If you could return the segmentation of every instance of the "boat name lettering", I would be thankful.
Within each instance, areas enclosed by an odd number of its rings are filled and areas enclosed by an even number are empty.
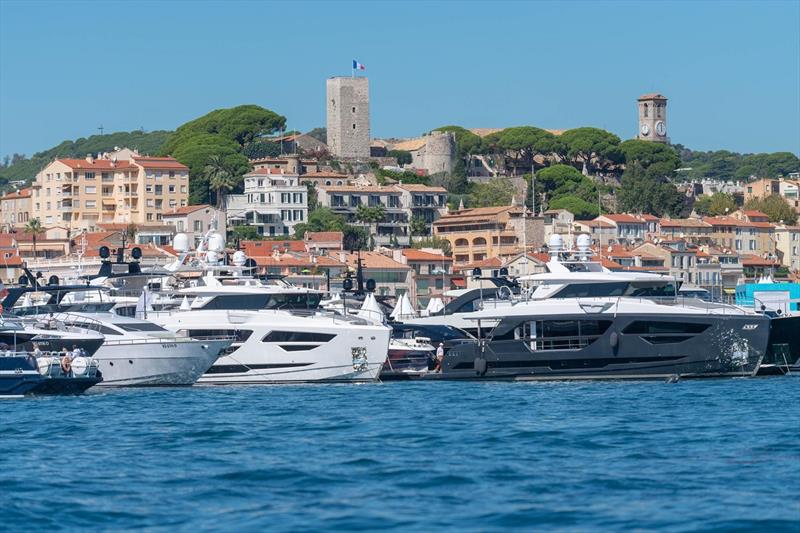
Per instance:
[[[758,324],[747,324],[742,327],[743,330],[755,330],[757,327],[758,329]]]
[[[174,348],[177,347],[177,344],[173,343],[168,343],[170,344],[161,344],[161,347],[164,349]]]

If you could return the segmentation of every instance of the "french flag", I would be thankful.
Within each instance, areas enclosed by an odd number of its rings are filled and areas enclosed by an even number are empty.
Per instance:
[[[355,70],[366,70],[366,66],[360,63],[354,59],[352,62],[352,68]]]

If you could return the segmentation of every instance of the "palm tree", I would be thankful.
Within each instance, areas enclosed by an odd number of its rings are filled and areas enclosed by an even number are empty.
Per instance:
[[[377,235],[377,223],[385,219],[386,213],[384,207],[380,205],[368,207],[363,205],[359,205],[356,215],[356,219],[362,222],[370,224],[370,229],[371,243],[374,242],[374,236]],[[373,244],[370,248],[374,248]]]
[[[224,194],[231,191],[236,186],[236,180],[229,167],[225,163],[222,157],[218,155],[214,155],[209,158],[209,162],[204,169],[204,175],[210,184],[211,188],[215,190],[217,208],[222,210]]]
[[[26,232],[32,235],[34,258],[34,260],[37,256],[37,237],[45,231],[41,223],[39,218],[33,218],[26,224],[25,229]]]

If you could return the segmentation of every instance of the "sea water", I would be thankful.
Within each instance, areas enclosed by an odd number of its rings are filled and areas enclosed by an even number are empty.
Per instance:
[[[800,531],[800,378],[775,378],[653,382],[511,383],[489,382],[415,382],[362,385],[322,385],[101,390],[74,397],[30,398],[0,402],[0,529],[9,531],[147,528],[154,531],[251,530],[290,531],[304,530],[489,531],[510,530],[709,530]]]

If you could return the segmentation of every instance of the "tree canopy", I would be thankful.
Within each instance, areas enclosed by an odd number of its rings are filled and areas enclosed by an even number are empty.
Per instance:
[[[235,190],[241,185],[242,177],[250,168],[248,158],[244,153],[251,143],[262,143],[261,138],[274,133],[285,126],[285,118],[269,110],[253,105],[244,105],[232,108],[216,110],[180,126],[160,150],[162,154],[172,156],[189,167],[190,179],[190,202],[195,203],[210,202],[209,194],[210,186],[205,170],[213,156],[220,157],[232,177]]]
[[[621,185],[617,191],[617,197],[618,207],[621,212],[642,213],[649,213],[660,217],[666,215],[679,215],[683,207],[683,197],[674,185],[665,177],[658,177],[649,174],[642,164],[635,160],[628,164],[621,180]]]
[[[756,198],[752,199],[745,204],[745,209],[761,211],[769,217],[770,222],[777,223],[784,223],[789,225],[793,225],[797,222],[798,216],[794,209],[784,198],[777,194],[773,194],[764,198]]]
[[[737,207],[733,196],[729,194],[719,192],[709,196],[702,196],[694,203],[694,211],[701,216],[718,216],[734,212]]]
[[[585,163],[589,169],[593,169],[596,165],[602,168],[609,164],[622,162],[623,157],[619,149],[620,139],[616,135],[601,129],[590,127],[582,127],[565,131],[558,138],[566,149],[566,154],[576,165]]]
[[[470,154],[478,154],[483,153],[484,147],[482,138],[464,127],[453,125],[438,127],[432,131],[452,132],[455,136],[458,157],[463,158]]]
[[[681,167],[686,168],[684,175],[689,178],[706,178],[726,180],[742,180],[754,176],[761,178],[775,178],[781,176],[786,176],[790,173],[800,171],[800,159],[795,154],[788,152],[742,154],[725,150],[709,151],[693,151],[681,145],[674,145],[681,157]]]
[[[484,146],[496,154],[502,152],[518,164],[523,163],[530,166],[535,164],[534,159],[537,155],[546,156],[564,152],[564,145],[555,135],[543,129],[530,126],[522,126],[508,128],[486,136],[483,140]]]

